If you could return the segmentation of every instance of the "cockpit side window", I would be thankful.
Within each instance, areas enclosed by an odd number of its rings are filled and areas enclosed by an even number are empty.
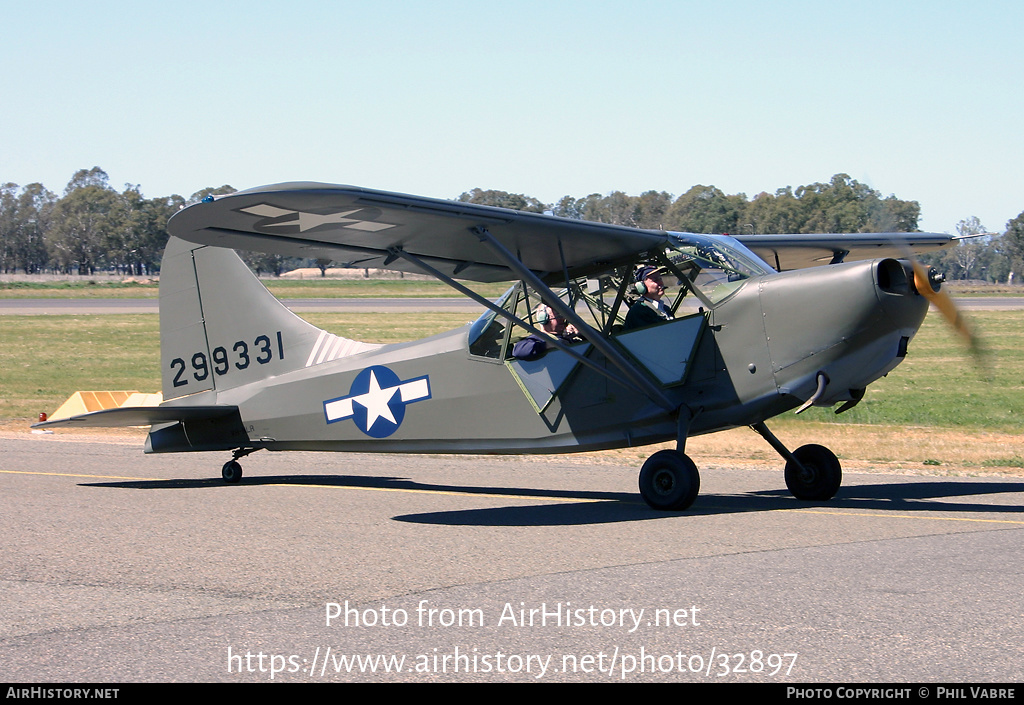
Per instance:
[[[469,334],[469,352],[476,356],[495,359],[502,359],[502,352],[508,333],[509,321],[492,310],[488,310],[477,319],[471,326]],[[507,310],[510,303],[514,304],[519,283],[508,290],[498,299],[497,304]]]
[[[544,292],[549,296],[553,294],[580,317],[588,326],[606,335],[617,331],[621,327],[626,309],[622,304],[623,277],[627,272],[619,270],[596,277],[574,279],[568,282],[568,286]],[[531,334],[529,330],[492,311],[487,311],[472,324],[469,335],[469,352],[475,356],[501,360],[510,356],[512,348],[517,341]],[[538,313],[543,310],[541,293],[520,282],[507,291],[497,304],[514,317],[540,330],[544,322],[538,319]]]
[[[737,241],[720,235],[714,237],[681,233],[670,233],[670,246],[662,253],[653,254],[648,263],[663,268],[666,290],[664,299],[676,318],[704,307],[712,308],[727,299],[740,288],[747,279],[774,271]],[[630,266],[619,267],[593,275],[567,281],[562,288],[544,289],[545,296],[555,296],[575,312],[586,325],[604,335],[614,335],[622,329],[629,304],[639,296],[635,288],[635,271],[645,260]],[[511,355],[512,345],[532,332],[490,309],[472,324],[469,334],[470,355],[504,361]],[[539,329],[537,314],[544,300],[541,293],[519,281],[496,302],[508,314]]]

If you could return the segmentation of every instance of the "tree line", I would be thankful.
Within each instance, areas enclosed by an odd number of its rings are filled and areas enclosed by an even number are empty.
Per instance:
[[[777,189],[773,194],[762,192],[750,199],[744,194],[727,195],[715,186],[697,185],[676,198],[666,191],[648,191],[634,197],[619,191],[576,198],[567,195],[551,206],[526,195],[477,188],[459,195],[459,201],[537,212],[549,212],[558,216],[640,228],[715,234],[734,234],[917,232],[920,203],[886,196],[845,174],[836,174],[829,182]],[[1024,211],[1008,223],[1003,233],[989,233],[976,216],[958,222],[956,234],[965,238],[956,245],[920,258],[945,274],[948,280],[982,280],[995,283],[1020,282],[1024,266]]]
[[[166,224],[171,215],[184,206],[202,199],[208,193],[233,191],[230,187],[200,191],[187,199],[177,195],[147,199],[143,197],[138,185],[127,185],[120,193],[110,186],[108,175],[98,167],[76,171],[60,198],[39,182],[22,187],[9,182],[0,186],[0,269],[5,273],[22,272],[35,274],[44,272],[94,274],[98,271],[113,271],[130,275],[144,275],[158,272],[163,250],[168,238]]]
[[[665,191],[647,191],[635,197],[619,191],[576,198],[568,195],[551,205],[522,194],[476,188],[459,195],[460,201],[633,227],[704,233],[753,234],[786,233],[917,232],[920,204],[882,194],[842,173],[825,182],[761,193],[750,199],[743,193],[730,195],[713,186],[697,185],[677,197]],[[106,270],[127,275],[157,274],[167,237],[166,222],[174,212],[207,196],[234,193],[232,186],[208,187],[186,198],[176,195],[146,199],[137,185],[128,185],[120,192],[110,186],[108,174],[98,167],[77,171],[59,197],[38,182],[22,187],[12,183],[0,185],[0,271],[33,274],[47,272],[90,274]],[[952,279],[981,279],[998,283],[1020,278],[1024,248],[1024,213],[1008,223],[1006,231],[962,241],[959,245],[924,258]],[[304,261],[257,253],[241,253],[255,271],[277,274],[297,266],[329,266],[328,260]],[[985,227],[973,216],[958,224],[959,235],[985,233]]]

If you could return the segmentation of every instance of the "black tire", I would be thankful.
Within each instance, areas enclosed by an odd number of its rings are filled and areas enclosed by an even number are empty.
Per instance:
[[[238,483],[242,477],[242,466],[235,460],[231,460],[224,464],[222,471],[223,480],[227,483]]]
[[[796,449],[793,454],[803,466],[803,470],[791,462],[787,462],[785,470],[785,480],[789,490],[795,498],[807,501],[823,501],[831,499],[838,491],[842,482],[842,472],[840,462],[833,452],[821,445],[809,444]]]
[[[644,464],[640,472],[638,483],[641,496],[652,509],[663,511],[683,511],[692,505],[699,493],[700,483],[699,471],[691,459],[678,451],[665,449],[652,455]]]

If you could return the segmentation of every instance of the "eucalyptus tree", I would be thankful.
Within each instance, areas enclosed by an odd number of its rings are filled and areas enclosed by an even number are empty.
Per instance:
[[[1020,283],[1024,275],[1024,211],[1017,216],[1006,223],[1006,230],[1000,241],[1000,246],[1002,250],[1010,260],[1011,271],[1008,279]]]
[[[985,234],[986,230],[977,217],[972,216],[967,219],[959,221],[957,228],[958,235],[962,238],[956,245],[948,250],[948,261],[953,265],[955,278],[963,280],[984,278],[982,271],[987,268],[984,262],[988,243],[980,241],[980,237]]]
[[[163,249],[168,239],[166,228],[167,221],[185,202],[181,196],[176,195],[147,199],[142,196],[138,186],[128,185],[118,200],[115,211],[112,215],[112,228],[108,236],[107,256],[111,264],[127,274],[142,275],[158,271]]]
[[[0,269],[6,273],[11,271],[16,267],[14,255],[14,241],[16,226],[16,192],[18,188],[17,184],[11,183],[4,183],[0,188]]]
[[[39,183],[32,183],[19,190],[16,184],[8,183],[0,187],[0,265],[6,272],[20,269],[29,274],[40,273],[46,266],[49,259],[44,238],[56,199],[55,195]]]
[[[667,210],[665,217],[667,229],[699,233],[736,233],[741,231],[746,203],[746,197],[742,194],[730,196],[714,186],[696,185],[677,198]]]
[[[668,192],[649,190],[638,196],[631,196],[621,191],[614,191],[606,195],[596,193],[577,199],[567,195],[551,208],[553,214],[558,216],[647,229],[658,229],[664,226],[666,213],[672,202],[672,196]]]
[[[1021,212],[1015,219],[1008,221],[1004,237],[1006,241],[1006,250],[1018,258],[1024,259],[1024,212]]]
[[[742,216],[738,232],[742,234],[771,234],[800,232],[803,222],[803,216],[800,212],[795,196],[791,187],[776,189],[775,194],[760,193],[747,203]]]
[[[517,194],[499,190],[487,190],[475,188],[470,191],[462,193],[456,200],[463,202],[505,208],[522,211],[541,213],[547,210],[547,206],[535,198],[521,194]]]
[[[48,249],[53,260],[61,271],[69,273],[75,270],[82,274],[92,274],[107,263],[107,248],[118,227],[116,220],[122,213],[119,203],[119,194],[109,186],[107,174],[97,166],[90,170],[79,170],[71,179],[62,198],[55,204],[51,223],[45,234]]]

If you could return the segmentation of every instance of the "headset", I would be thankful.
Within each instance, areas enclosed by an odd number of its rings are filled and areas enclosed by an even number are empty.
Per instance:
[[[650,275],[661,272],[662,268],[650,265],[646,265],[636,270],[635,277],[634,292],[642,296],[646,296],[647,292],[645,281]]]
[[[539,325],[544,325],[553,319],[552,310],[548,305],[542,304],[535,313],[535,320]]]

